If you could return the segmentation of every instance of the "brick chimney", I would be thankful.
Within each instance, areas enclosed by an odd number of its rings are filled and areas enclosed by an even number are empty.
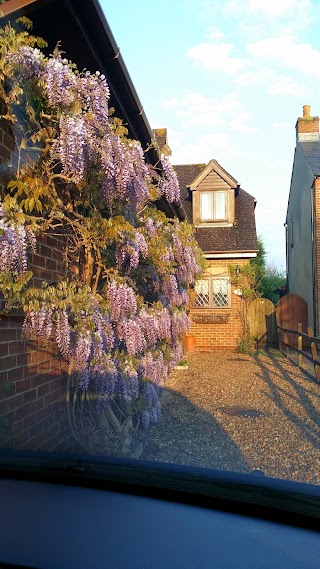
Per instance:
[[[160,128],[156,129],[153,129],[153,134],[159,147],[160,151],[164,146],[168,146],[167,133],[167,129],[165,128]]]
[[[319,116],[311,116],[310,114],[311,108],[308,104],[303,107],[303,116],[298,118],[296,125],[296,136],[297,142],[302,141],[312,141],[319,140]]]

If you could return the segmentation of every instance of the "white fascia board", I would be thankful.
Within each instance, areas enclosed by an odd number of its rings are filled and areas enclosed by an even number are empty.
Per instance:
[[[253,258],[257,257],[257,253],[253,252],[241,253],[237,252],[239,253],[214,253],[212,254],[208,253],[208,254],[204,253],[204,255],[206,259],[218,259],[245,258]]]

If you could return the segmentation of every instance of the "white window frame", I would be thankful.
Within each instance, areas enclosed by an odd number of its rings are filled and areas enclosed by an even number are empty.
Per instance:
[[[228,219],[228,212],[227,214],[228,206],[228,192],[225,190],[218,190],[216,191],[206,191],[200,192],[200,220],[205,223],[210,222],[226,222]],[[223,217],[217,217],[217,201],[220,195],[224,195],[224,207],[225,211]],[[208,214],[203,214],[202,207],[203,209],[203,201],[208,198],[209,195],[211,199],[211,204],[208,205],[211,210]]]
[[[196,310],[201,309],[231,309],[231,287],[230,278],[227,276],[203,276],[203,278],[200,278],[199,281],[208,281],[209,285],[208,289],[209,291],[208,300],[208,304],[200,306],[196,304],[197,302],[197,296],[195,296],[193,306]],[[221,305],[215,303],[214,282],[219,280],[223,280],[227,281],[227,304]],[[197,283],[195,286],[195,291],[196,289]],[[219,293],[216,294],[219,295]]]

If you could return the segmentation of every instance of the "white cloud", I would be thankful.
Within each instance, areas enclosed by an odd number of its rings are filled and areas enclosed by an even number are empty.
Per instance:
[[[250,69],[248,61],[248,70],[240,73],[234,77],[234,81],[236,85],[245,87],[262,84],[267,84],[274,80],[275,74],[273,70],[267,66],[255,65],[255,63],[252,59],[250,62]]]
[[[291,16],[298,17],[298,14],[308,14],[311,8],[311,4],[310,0],[234,0],[230,0],[224,4],[224,10],[230,14],[237,15],[245,13],[251,15],[260,15],[271,19],[283,17],[287,18]]]
[[[306,76],[320,76],[320,52],[308,43],[299,43],[291,36],[279,36],[257,41],[246,46],[246,52],[244,57],[234,57],[232,43],[207,42],[196,45],[188,50],[187,55],[199,64],[206,71],[217,71],[227,73],[238,87],[246,87],[260,85],[264,87],[268,95],[292,95],[302,97],[307,96],[309,86],[303,81],[297,81],[295,77],[300,73]],[[285,74],[279,71],[285,70]]]
[[[320,75],[320,52],[314,48],[310,43],[299,43],[292,37],[287,37],[275,37],[262,40],[248,45],[247,50],[250,55],[257,60],[261,59],[275,62],[276,65],[285,67],[305,74]]]
[[[185,127],[206,130],[213,129],[236,130],[242,132],[248,132],[252,130],[250,123],[252,117],[250,112],[244,110],[239,100],[232,93],[222,98],[216,99],[207,97],[197,92],[187,93],[183,98],[177,98],[164,101],[163,105],[168,109],[174,109],[177,117],[181,120],[181,124]]]
[[[277,130],[284,130],[284,131],[289,129],[292,125],[286,122],[280,122],[282,121],[278,122],[272,123],[272,129]]]
[[[300,97],[308,95],[308,88],[302,84],[298,84],[298,83],[287,76],[277,76],[275,80],[271,82],[269,86],[268,91],[270,95],[292,95]]]
[[[252,116],[250,112],[246,111],[242,111],[238,113],[237,112],[237,117],[234,119],[230,121],[229,125],[233,131],[245,133],[254,132],[252,131],[257,130],[249,124],[252,118]]]
[[[207,163],[213,158],[225,166],[226,159],[230,162],[230,158],[236,151],[232,144],[232,137],[224,132],[215,132],[203,134],[201,133],[192,133],[192,137],[184,132],[175,137],[171,137],[173,152],[171,160],[172,164],[201,163]],[[185,142],[189,140],[191,142]]]
[[[229,19],[223,29],[231,31],[233,39],[246,36],[257,40],[263,38],[269,33],[277,34],[298,33],[308,28],[311,24],[319,22],[320,10],[320,6],[318,0],[225,0],[223,3],[218,0],[197,0],[194,9],[199,11],[203,20],[210,26],[212,22],[216,25]]]
[[[246,60],[241,57],[236,57],[232,54],[234,47],[232,43],[215,43],[205,42],[194,46],[188,50],[187,55],[192,59],[203,67],[208,70],[216,70],[224,72],[228,74],[233,74],[244,68],[247,64]]]
[[[222,40],[225,36],[224,32],[223,32],[214,26],[210,26],[212,27],[209,27],[206,33],[206,36],[208,40]]]

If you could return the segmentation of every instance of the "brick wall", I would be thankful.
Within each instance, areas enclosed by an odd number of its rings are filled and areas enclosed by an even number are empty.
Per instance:
[[[68,429],[65,404],[67,363],[58,355],[56,347],[52,342],[45,343],[41,340],[21,339],[21,331],[23,316],[20,311],[8,316],[0,316],[0,447],[34,450],[57,451],[76,450]],[[64,275],[62,256],[64,245],[62,240],[52,236],[45,236],[40,242],[37,253],[30,257],[30,267],[34,275],[34,284],[38,286],[45,280],[58,282]],[[9,122],[1,120],[0,125],[0,186],[5,187],[6,183],[5,167],[9,163],[14,146],[13,136]],[[0,104],[0,114],[4,112]]]
[[[41,340],[21,339],[22,314],[16,313],[9,316],[2,316],[0,320],[0,446],[34,450],[68,450],[73,446],[67,424],[65,399],[66,387],[67,362],[60,357],[54,342]],[[37,254],[31,256],[30,267],[34,274],[34,284],[39,285],[43,279],[58,281],[63,276],[62,250],[64,245],[56,238],[45,236],[39,246]]]
[[[237,342],[239,338],[241,329],[238,314],[241,301],[240,297],[234,294],[235,286],[231,284],[231,304],[230,308],[220,308],[214,309],[194,308],[190,310],[190,315],[192,323],[190,333],[196,337],[196,349],[200,351],[205,351],[229,349],[234,350],[237,346]],[[249,263],[248,259],[241,259],[231,260],[213,260],[207,261],[207,270],[206,274],[221,274],[228,275],[228,265],[230,264],[242,266]]]

